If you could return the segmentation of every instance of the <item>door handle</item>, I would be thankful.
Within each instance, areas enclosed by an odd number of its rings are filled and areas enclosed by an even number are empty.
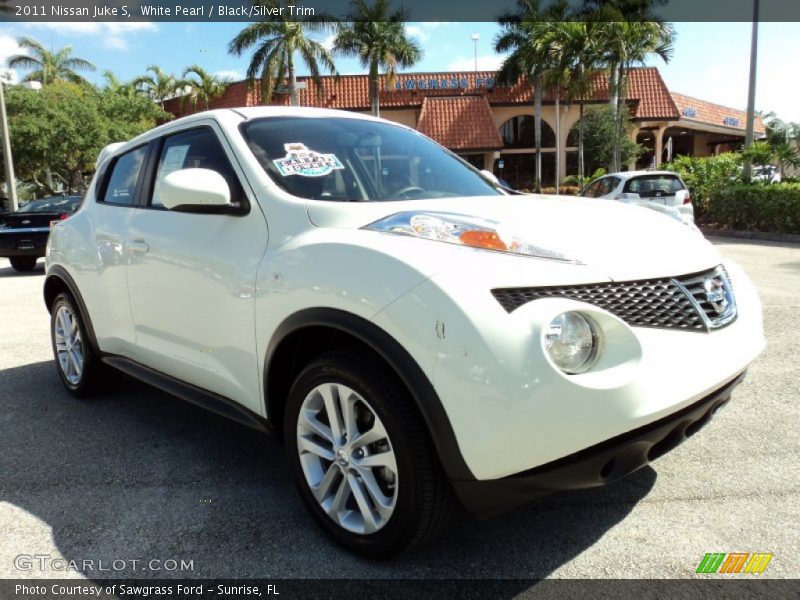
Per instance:
[[[137,239],[129,241],[129,248],[131,252],[143,253],[147,253],[151,247],[142,239]]]

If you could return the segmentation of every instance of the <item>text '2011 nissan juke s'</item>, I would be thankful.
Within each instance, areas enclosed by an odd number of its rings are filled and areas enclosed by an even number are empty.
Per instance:
[[[651,210],[584,199],[511,194],[491,179],[413,129],[366,116],[326,110],[263,107],[211,111],[179,119],[103,152],[82,208],[54,226],[49,240],[44,298],[51,315],[52,343],[59,377],[78,397],[91,393],[111,367],[253,427],[274,430],[285,442],[290,469],[308,510],[330,537],[350,550],[372,558],[386,558],[431,538],[445,524],[456,500],[478,515],[492,515],[553,491],[597,486],[620,479],[674,448],[710,420],[764,346],[760,302],[748,277],[693,229]]]

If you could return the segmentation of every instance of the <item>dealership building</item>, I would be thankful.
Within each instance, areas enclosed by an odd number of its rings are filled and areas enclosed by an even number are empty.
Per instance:
[[[381,82],[381,117],[416,129],[445,146],[479,168],[491,170],[518,189],[531,188],[535,166],[533,86],[525,79],[512,86],[498,85],[495,72],[478,72],[411,73],[398,75],[390,87],[384,78]],[[632,135],[646,150],[630,168],[656,168],[671,157],[679,155],[707,156],[735,149],[741,145],[745,135],[746,112],[668,90],[657,68],[645,67],[630,70],[626,103],[636,127]],[[555,174],[556,132],[560,131],[561,177],[577,173],[577,124],[579,120],[579,103],[560,101],[560,127],[556,126],[557,116],[553,89],[543,92],[542,133],[542,177],[545,185],[553,185]],[[319,90],[313,80],[300,77],[298,96],[301,105],[369,113],[370,107],[367,75],[323,76]],[[232,84],[222,96],[211,103],[212,108],[262,105],[260,86],[241,81]],[[591,83],[586,105],[609,103],[608,77],[598,72]],[[167,102],[166,109],[177,116],[192,112],[191,104],[174,99]],[[274,94],[273,104],[288,105],[288,93]],[[754,130],[757,138],[765,135],[764,123],[757,117]]]

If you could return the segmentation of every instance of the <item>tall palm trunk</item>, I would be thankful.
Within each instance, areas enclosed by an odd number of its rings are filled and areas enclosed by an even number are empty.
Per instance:
[[[584,151],[584,115],[585,101],[582,93],[579,100],[579,120],[578,143],[578,171],[580,184],[583,185],[583,181],[585,176]]]
[[[534,114],[536,162],[535,167],[535,179],[534,190],[537,194],[541,193],[542,184],[541,170],[542,172],[542,151],[541,130],[542,108],[542,77],[540,74],[535,76],[534,101]]]
[[[299,106],[298,96],[296,86],[297,85],[296,74],[293,60],[294,50],[292,46],[288,44],[287,53],[287,65],[289,84],[290,106]]]
[[[371,112],[373,116],[380,117],[379,86],[379,70],[377,61],[372,61],[370,65],[369,80],[369,89],[371,108]]]
[[[561,142],[560,138],[561,132],[560,121],[561,123],[560,104],[560,88],[557,84],[555,91],[555,105],[556,117],[555,126],[556,124],[555,133],[556,140],[555,151],[555,193],[559,195],[561,165],[560,161],[561,149]]]
[[[611,67],[609,78],[609,109],[612,116],[612,122],[613,126],[612,133],[612,151],[610,161],[608,165],[609,172],[617,172],[617,159],[619,148],[619,141],[616,134],[619,110],[619,98],[621,69],[621,65],[616,64]]]
[[[618,88],[617,99],[617,106],[615,123],[614,142],[614,172],[622,171],[621,156],[622,136],[624,132],[624,128],[626,105],[626,92],[627,70],[624,62],[620,64],[617,84]]]

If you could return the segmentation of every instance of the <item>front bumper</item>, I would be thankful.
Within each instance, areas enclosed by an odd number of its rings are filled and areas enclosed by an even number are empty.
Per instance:
[[[467,509],[481,517],[489,517],[524,504],[533,499],[558,491],[596,487],[611,483],[627,476],[678,446],[705,426],[721,406],[729,401],[732,390],[745,378],[743,373],[699,401],[671,415],[573,454],[524,472],[494,480],[452,481],[456,494]]]

